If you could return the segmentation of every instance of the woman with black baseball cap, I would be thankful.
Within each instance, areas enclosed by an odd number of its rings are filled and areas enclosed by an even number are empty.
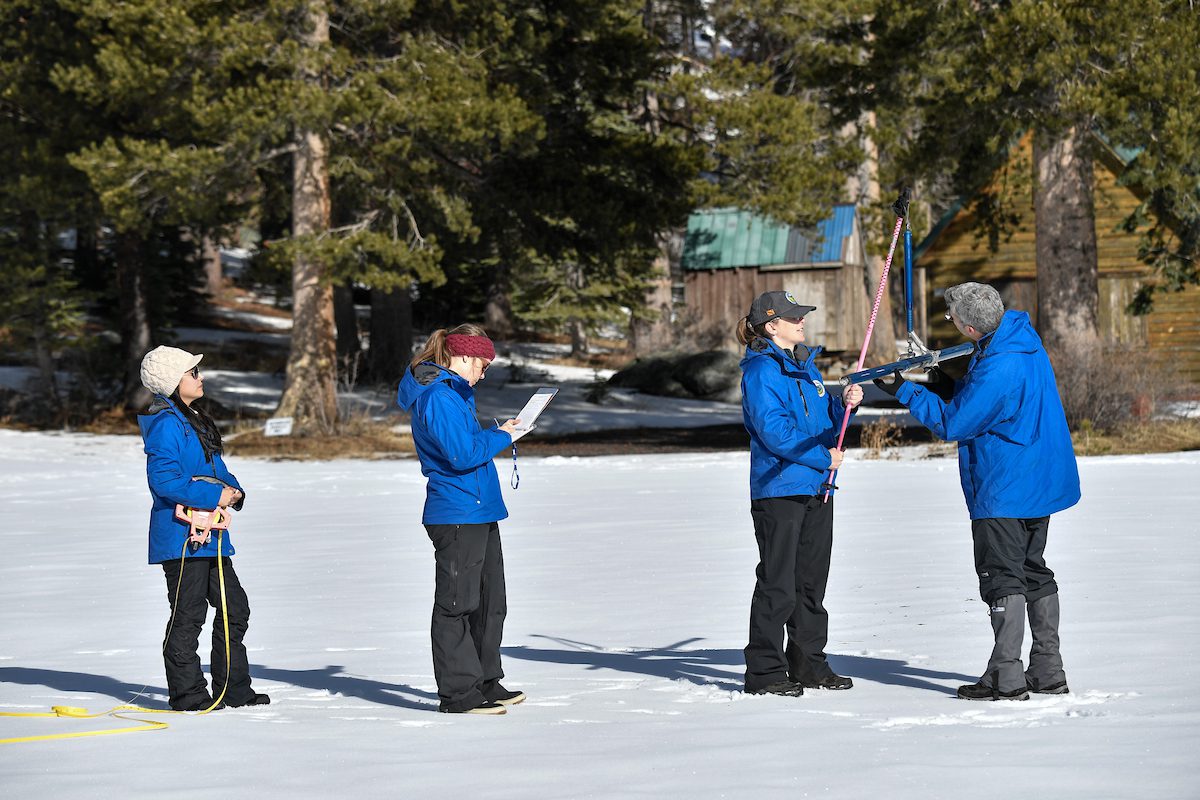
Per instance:
[[[748,645],[745,649],[745,692],[799,696],[805,688],[850,689],[852,680],[835,674],[825,659],[829,617],[823,605],[832,547],[833,497],[823,503],[824,475],[842,463],[843,453],[836,448],[837,431],[846,406],[855,407],[863,400],[861,386],[847,386],[840,399],[830,396],[813,362],[822,348],[801,349],[805,340],[804,317],[816,307],[799,304],[789,291],[769,291],[758,296],[737,328],[738,341],[747,347],[741,363],[744,424],[751,436],[751,512],[760,556],[751,607]]]

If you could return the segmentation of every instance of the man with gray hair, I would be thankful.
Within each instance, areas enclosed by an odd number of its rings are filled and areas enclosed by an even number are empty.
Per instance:
[[[946,289],[947,319],[978,345],[964,378],[956,382],[939,373],[928,387],[905,381],[898,372],[874,383],[907,407],[913,416],[943,440],[957,442],[961,483],[972,522],[975,564],[982,598],[989,606],[995,644],[986,670],[976,683],[959,687],[958,697],[970,700],[1028,699],[1029,693],[1062,694],[1069,692],[1059,648],[1059,589],[1043,557],[1050,515],[1074,505],[1080,498],[1079,477],[1073,447],[1050,360],[1025,311],[1006,311],[998,292],[992,286],[971,282]],[[1026,612],[1033,638],[1027,671],[1021,661]]]

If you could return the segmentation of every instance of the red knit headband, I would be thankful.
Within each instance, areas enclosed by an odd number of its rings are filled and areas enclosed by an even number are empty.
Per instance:
[[[446,343],[452,356],[465,356],[483,358],[490,362],[494,360],[496,356],[494,344],[488,337],[460,334],[451,334],[446,336]]]

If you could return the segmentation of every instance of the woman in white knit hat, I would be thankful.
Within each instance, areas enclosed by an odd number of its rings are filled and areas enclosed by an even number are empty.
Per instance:
[[[160,346],[145,355],[141,364],[141,383],[155,395],[147,414],[138,417],[147,457],[147,478],[153,501],[149,530],[149,564],[162,564],[172,616],[168,624],[163,650],[171,708],[183,711],[269,703],[269,696],[252,691],[243,637],[248,627],[249,602],[229,557],[236,553],[226,531],[197,542],[188,523],[177,519],[176,505],[203,510],[232,507],[239,511],[246,495],[223,461],[221,435],[212,418],[194,403],[205,394],[198,365],[203,357],[174,347]],[[211,654],[212,690],[210,695],[196,651],[209,604],[216,608]],[[228,620],[229,640],[227,649],[222,614]],[[225,594],[222,600],[221,572]]]

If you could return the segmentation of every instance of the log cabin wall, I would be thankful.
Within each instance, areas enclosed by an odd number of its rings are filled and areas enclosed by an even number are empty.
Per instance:
[[[1151,269],[1137,259],[1140,231],[1124,232],[1121,224],[1141,200],[1133,190],[1117,183],[1121,163],[1113,153],[1104,149],[1095,162],[1094,180],[1099,294],[1099,325],[1102,336],[1112,343],[1145,348],[1171,365],[1178,378],[1200,384],[1200,287],[1192,286],[1181,292],[1156,295],[1154,311],[1142,317],[1132,315],[1125,311],[1138,288],[1154,276]],[[1017,220],[1010,236],[1001,239],[994,253],[976,232],[974,215],[958,208],[918,248],[917,266],[925,272],[925,292],[930,342],[942,346],[962,340],[960,334],[943,317],[945,288],[968,280],[992,284],[999,290],[1008,308],[1027,311],[1036,322],[1036,260],[1030,140],[1028,136],[1014,152],[1005,175]]]

